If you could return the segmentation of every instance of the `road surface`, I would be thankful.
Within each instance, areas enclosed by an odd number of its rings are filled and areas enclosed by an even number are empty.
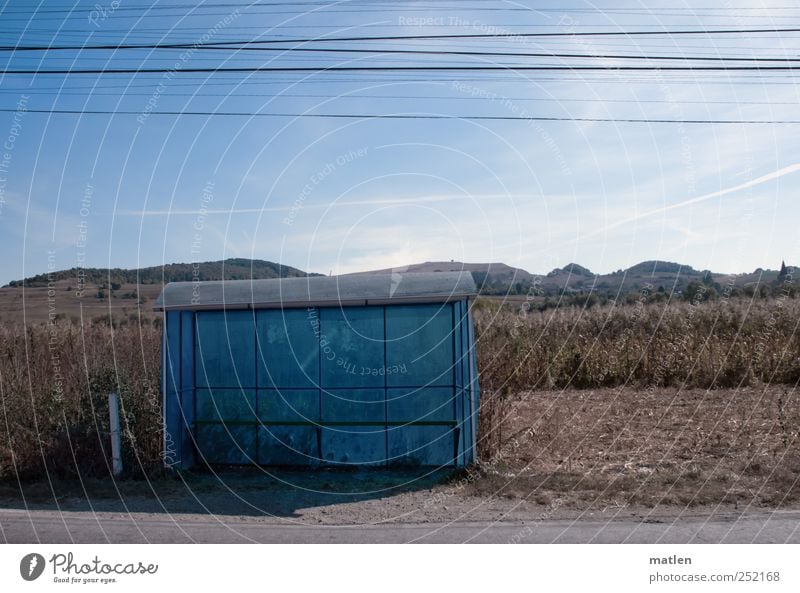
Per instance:
[[[602,519],[591,518],[494,522],[460,522],[392,523],[373,525],[312,525],[271,518],[141,513],[114,513],[64,512],[45,510],[0,509],[0,540],[9,543],[288,543],[461,543],[465,542],[484,543],[800,543],[800,511],[751,512],[740,516],[698,516],[662,517],[644,520],[630,517]]]

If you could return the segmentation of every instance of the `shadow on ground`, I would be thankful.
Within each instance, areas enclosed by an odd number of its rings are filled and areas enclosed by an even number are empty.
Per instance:
[[[6,509],[136,513],[193,514],[244,516],[298,517],[301,510],[387,498],[403,493],[430,489],[458,478],[460,474],[451,468],[368,469],[348,470],[333,468],[301,470],[235,467],[167,473],[148,479],[85,479],[42,481],[20,484],[12,482],[0,483],[0,508]]]

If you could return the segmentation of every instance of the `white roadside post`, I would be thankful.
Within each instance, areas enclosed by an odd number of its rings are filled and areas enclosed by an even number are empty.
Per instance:
[[[108,397],[110,421],[111,451],[112,451],[112,471],[114,476],[119,476],[122,472],[121,442],[119,412],[119,406],[117,393],[111,392]]]

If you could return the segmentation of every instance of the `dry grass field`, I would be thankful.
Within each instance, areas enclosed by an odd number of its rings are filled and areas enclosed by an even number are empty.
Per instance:
[[[521,307],[479,301],[476,312],[482,399],[480,422],[480,465],[469,473],[468,490],[476,494],[529,498],[544,504],[582,505],[752,503],[775,506],[795,503],[800,493],[800,406],[796,392],[800,373],[800,300],[765,299],[753,301],[637,305],[622,307],[569,308],[526,313]],[[4,438],[0,442],[0,482],[37,481],[47,473],[57,479],[108,476],[109,461],[106,393],[113,389],[121,393],[125,465],[128,477],[161,475],[160,328],[150,321],[112,326],[106,323],[77,324],[61,317],[54,325],[5,323],[0,328],[0,399]]]
[[[663,505],[693,506],[706,504],[788,506],[800,501],[800,403],[793,386],[760,386],[717,390],[666,388],[647,390],[625,387],[615,389],[546,391],[519,393],[507,408],[504,420],[495,426],[500,445],[492,455],[484,456],[478,478],[469,487],[476,494],[530,499],[543,504],[585,508],[594,506]]]
[[[60,280],[55,283],[55,291],[51,302],[47,286],[0,288],[0,323],[13,324],[22,322],[23,318],[28,325],[48,322],[51,303],[54,304],[54,313],[60,319],[70,320],[74,323],[89,323],[94,320],[107,321],[110,313],[116,323],[124,322],[129,323],[150,322],[158,316],[152,309],[153,303],[164,287],[160,284],[122,284],[116,291],[101,287],[95,284],[87,283],[81,297],[76,296],[77,283],[73,280]]]
[[[622,386],[645,388],[665,386],[715,388],[736,387],[758,383],[796,384],[800,378],[800,299],[770,299],[716,301],[699,304],[680,302],[598,307],[590,309],[568,308],[526,312],[522,306],[499,306],[492,302],[479,304],[476,316],[482,388],[490,393],[511,394],[533,390],[560,388],[592,388]]]

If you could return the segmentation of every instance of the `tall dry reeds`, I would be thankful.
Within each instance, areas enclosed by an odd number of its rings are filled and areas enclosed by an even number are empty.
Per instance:
[[[513,392],[557,388],[594,388],[627,385],[639,388],[671,386],[714,388],[744,386],[756,382],[790,384],[800,380],[800,300],[718,301],[697,305],[681,303],[583,309],[569,308],[526,313],[511,306],[484,306],[475,311],[482,387],[489,391]]]
[[[563,388],[591,388],[627,386],[650,393],[661,387],[728,388],[759,384],[796,384],[800,378],[800,301],[788,299],[704,303],[642,304],[623,307],[568,308],[526,312],[522,308],[480,302],[475,310],[482,403],[480,416],[481,454],[485,459],[499,450],[505,441],[504,424],[518,393]],[[132,474],[160,467],[162,445],[160,379],[161,329],[152,325],[130,323],[114,328],[100,324],[82,326],[63,320],[54,325],[0,326],[0,479],[52,476],[107,475],[109,470],[107,393],[115,390],[120,394],[125,465]]]
[[[0,480],[18,475],[22,479],[49,476],[107,475],[110,456],[108,449],[108,393],[115,390],[120,394],[125,467],[133,473],[158,465],[161,453],[160,388],[160,329],[151,325],[127,325],[116,329],[97,324],[82,327],[68,322],[49,325],[0,327],[0,420],[4,437],[0,442]]]
[[[749,300],[741,299],[699,304],[680,302],[597,307],[586,309],[572,307],[542,311],[529,310],[523,305],[500,305],[491,301],[479,302],[475,312],[482,400],[480,424],[482,440],[479,452],[483,458],[492,457],[504,444],[503,430],[517,394],[530,391],[572,388],[585,389],[626,386],[648,393],[663,387],[716,389],[745,387],[757,384],[797,384],[800,379],[800,299]]]

